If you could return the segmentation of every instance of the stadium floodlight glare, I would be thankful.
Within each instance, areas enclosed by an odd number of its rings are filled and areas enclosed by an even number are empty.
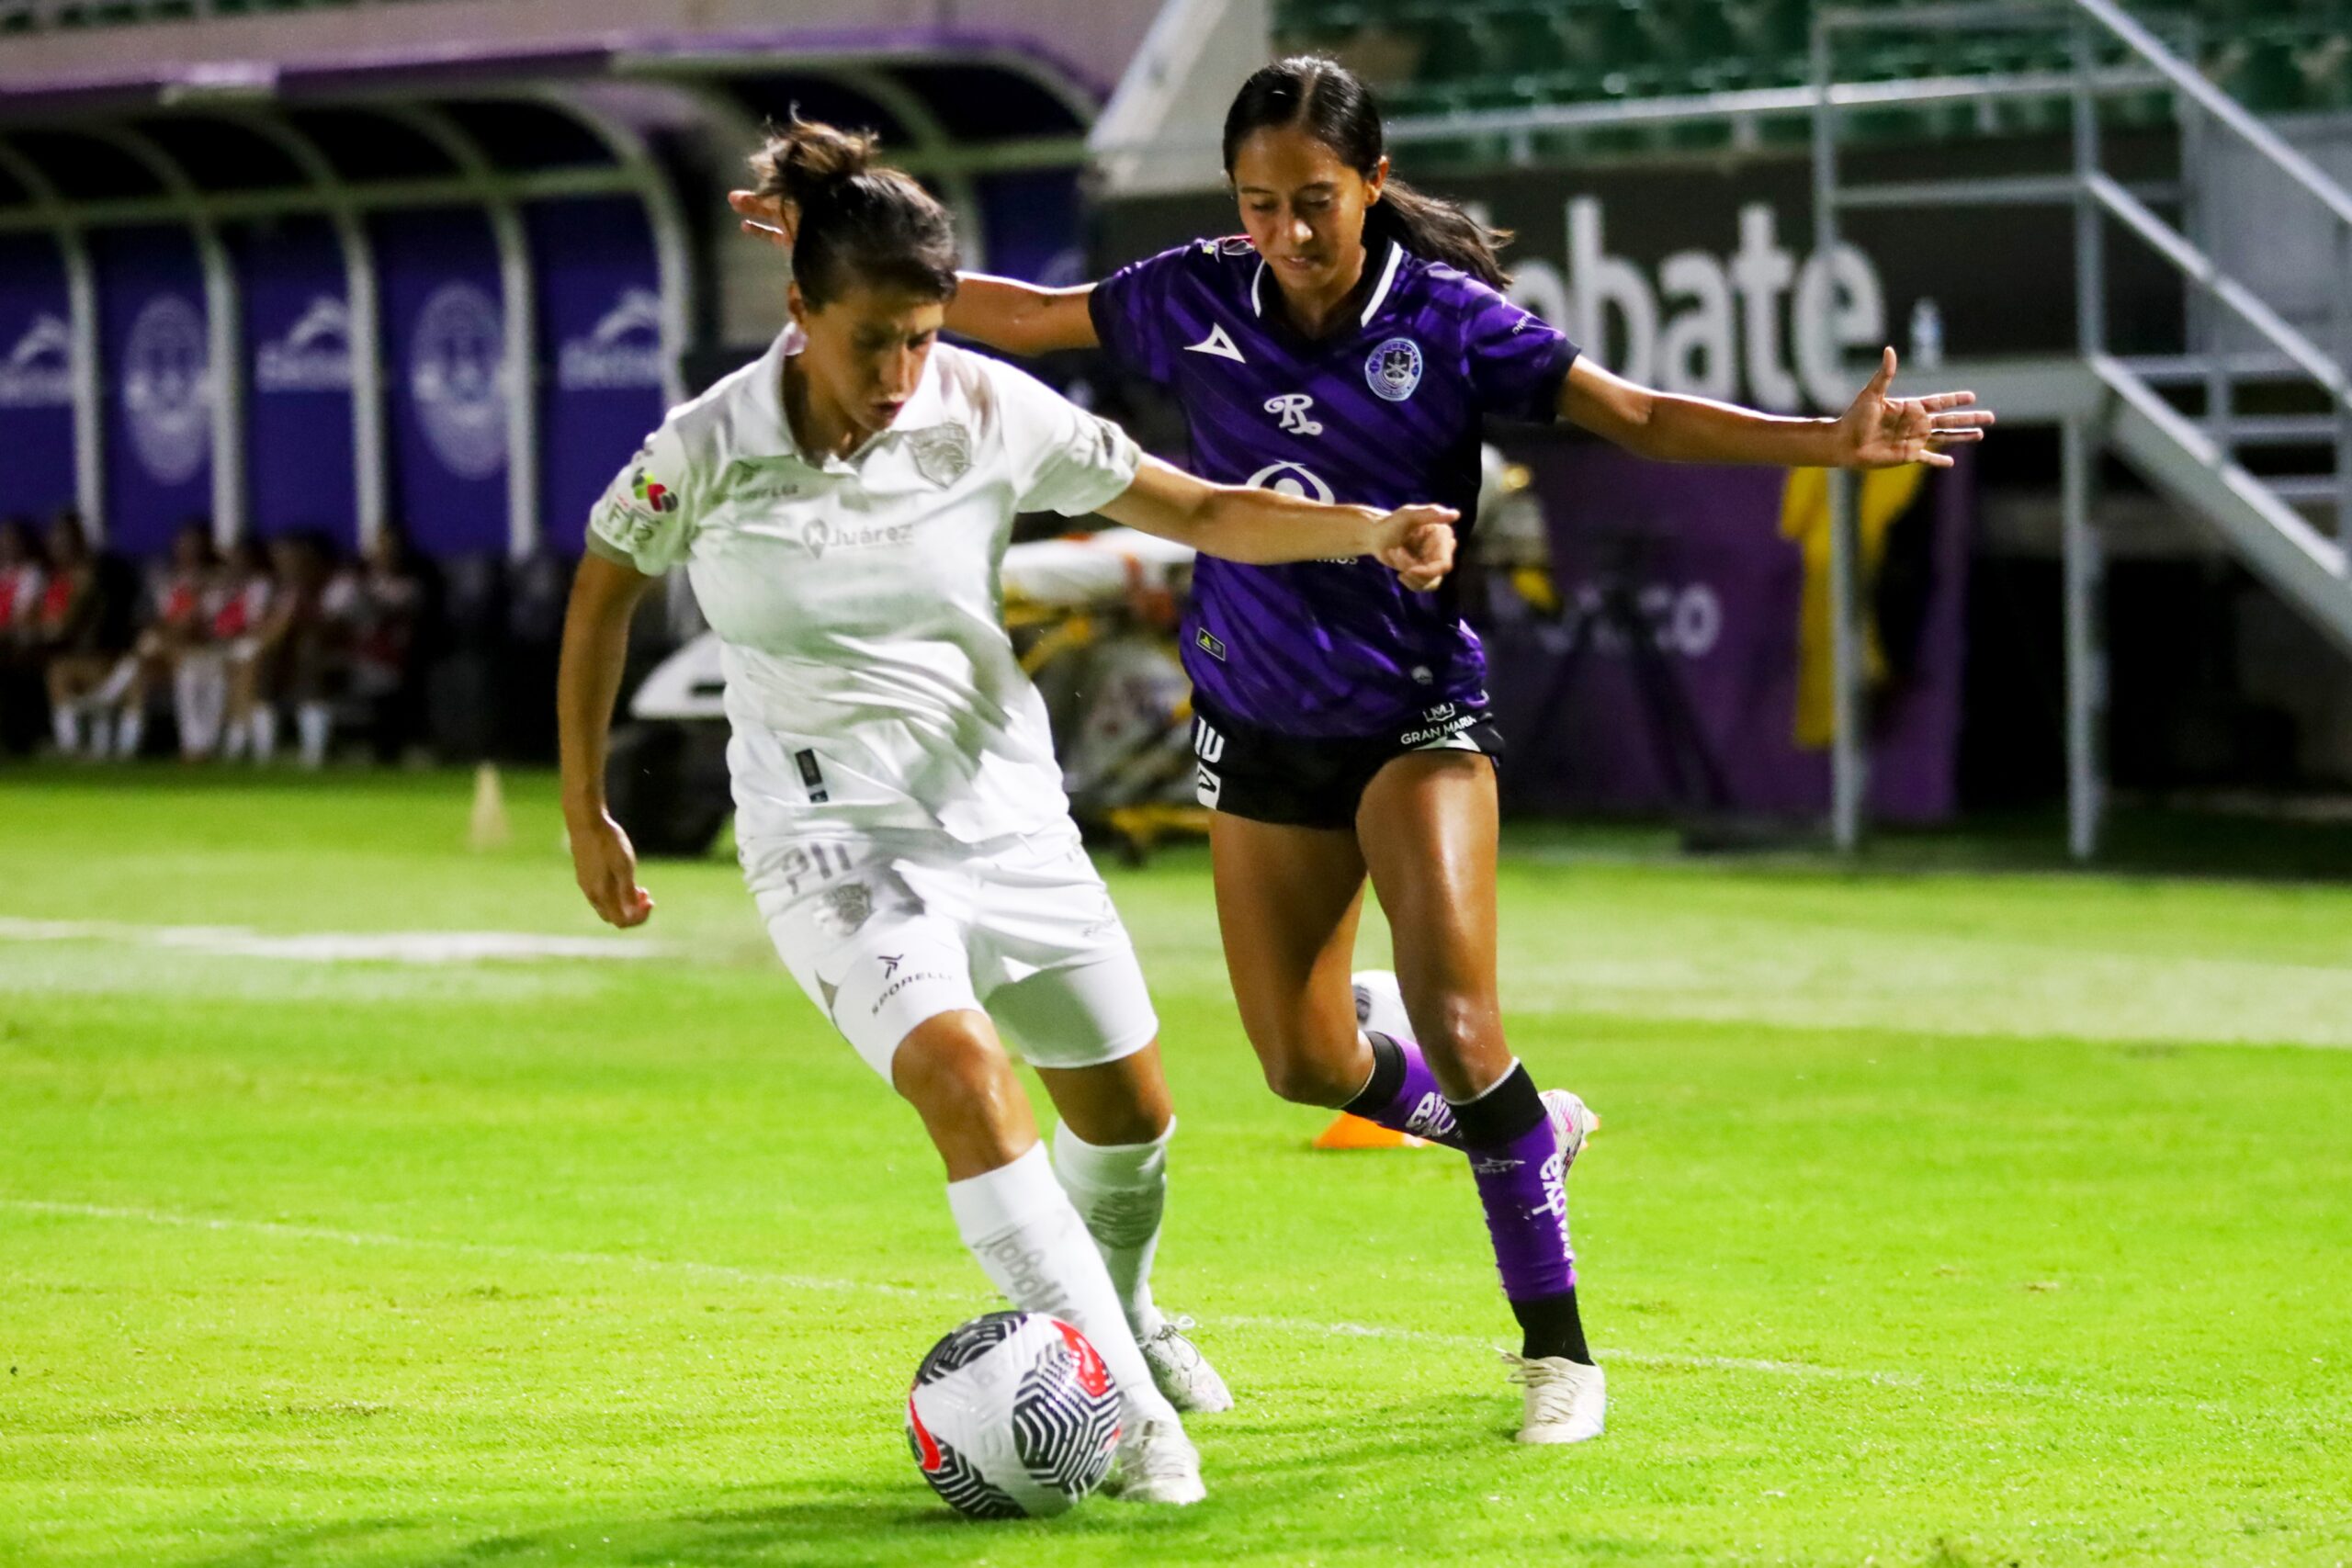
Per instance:
[[[164,107],[206,103],[267,101],[276,97],[278,87],[278,67],[271,62],[232,61],[193,63],[180,79],[163,85],[158,97]]]

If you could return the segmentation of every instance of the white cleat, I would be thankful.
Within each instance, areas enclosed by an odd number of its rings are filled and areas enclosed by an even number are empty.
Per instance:
[[[1600,1126],[1600,1118],[1578,1096],[1566,1089],[1554,1089],[1543,1092],[1541,1097],[1548,1111],[1564,1156],[1564,1170],[1573,1166],[1590,1135]]]
[[[1235,1402],[1224,1380],[1186,1334],[1197,1325],[1191,1316],[1165,1317],[1156,1332],[1136,1341],[1158,1389],[1181,1414],[1218,1413],[1232,1410]]]
[[[1351,976],[1359,1028],[1411,1040],[1412,1027],[1394,973],[1369,969]],[[1600,1119],[1578,1096],[1566,1089],[1553,1089],[1541,1094],[1564,1153],[1564,1169],[1572,1167],[1590,1135],[1599,1129]],[[1452,1136],[1442,1134],[1440,1142]]]
[[[1201,1477],[1199,1454],[1178,1422],[1157,1417],[1136,1419],[1118,1446],[1104,1493],[1124,1501],[1184,1506],[1205,1499],[1206,1492]]]
[[[1601,1369],[1559,1357],[1532,1359],[1503,1352],[1511,1380],[1525,1388],[1522,1427],[1515,1439],[1521,1444],[1571,1444],[1600,1437],[1604,1429],[1606,1407],[1605,1378]]]

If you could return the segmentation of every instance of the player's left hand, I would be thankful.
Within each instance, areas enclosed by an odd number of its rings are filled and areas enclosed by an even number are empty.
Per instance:
[[[1380,525],[1376,558],[1396,573],[1408,592],[1428,592],[1439,585],[1453,568],[1458,540],[1453,525],[1460,515],[1455,509],[1428,505],[1415,505],[1393,510]]]
[[[1883,350],[1881,367],[1837,423],[1835,434],[1838,468],[1881,468],[1917,463],[1949,468],[1954,462],[1947,448],[1981,440],[1996,417],[1992,411],[1973,408],[1975,393],[1958,391],[1917,398],[1892,398],[1888,391],[1898,365],[1895,351],[1891,345]]]
[[[727,199],[731,209],[740,217],[741,231],[789,252],[794,241],[797,211],[780,197],[765,197],[749,189],[729,190]]]

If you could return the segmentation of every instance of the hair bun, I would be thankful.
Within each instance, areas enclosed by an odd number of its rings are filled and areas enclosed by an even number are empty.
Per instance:
[[[771,127],[765,145],[750,159],[762,196],[778,196],[802,207],[867,172],[878,141],[873,132],[848,132],[823,122],[804,120],[796,114],[784,127]]]

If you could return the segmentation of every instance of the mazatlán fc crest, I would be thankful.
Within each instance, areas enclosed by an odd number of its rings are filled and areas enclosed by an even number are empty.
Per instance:
[[[1383,342],[1372,352],[1365,364],[1365,378],[1372,390],[1385,400],[1401,401],[1410,397],[1421,381],[1425,361],[1419,346],[1411,338],[1396,337]]]

